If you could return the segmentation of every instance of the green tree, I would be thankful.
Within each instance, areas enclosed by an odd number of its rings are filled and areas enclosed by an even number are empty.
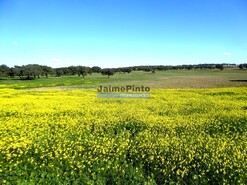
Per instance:
[[[59,77],[65,73],[62,72],[64,72],[62,68],[56,68],[54,69],[56,76],[58,76]]]
[[[15,64],[13,71],[14,73],[14,77],[15,75],[19,76],[20,79],[23,75],[24,77],[24,66],[16,66]]]
[[[81,74],[83,77],[84,78],[89,72],[89,68],[84,66],[78,66],[78,76],[79,78]]]
[[[216,64],[215,68],[220,69],[222,71],[224,69],[224,65],[222,64]]]
[[[48,77],[49,73],[50,75],[54,73],[54,71],[51,67],[47,66],[41,66],[42,71],[42,75],[43,73],[46,77],[47,79]]]
[[[102,69],[101,72],[102,75],[107,75],[109,79],[109,76],[113,76],[115,72],[113,69],[107,68],[106,69]]]
[[[30,64],[23,66],[23,73],[25,77],[26,75],[27,79],[33,79],[30,77],[36,78],[36,77],[40,78],[40,76],[42,73],[42,67],[40,65],[36,64]]]
[[[100,73],[101,72],[101,68],[97,66],[93,66],[91,69],[93,73]]]
[[[11,67],[11,69],[10,67],[7,73],[8,76],[13,78],[15,75],[15,68]]]
[[[68,67],[68,68],[71,75],[74,75],[78,73],[78,68],[75,66],[72,66]]]
[[[0,66],[0,75],[6,75],[8,73],[9,67],[7,65],[3,64]]]
[[[127,67],[125,68],[121,68],[120,71],[125,73],[129,73],[133,70],[131,68]]]
[[[239,67],[241,70],[244,68],[243,64],[240,64]]]

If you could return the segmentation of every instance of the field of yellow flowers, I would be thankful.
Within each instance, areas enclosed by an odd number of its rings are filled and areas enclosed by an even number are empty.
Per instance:
[[[237,87],[233,88],[178,90],[152,90],[150,99],[98,99],[96,91],[88,90],[22,90],[0,89],[0,184],[148,184],[243,184],[247,182],[247,87]]]

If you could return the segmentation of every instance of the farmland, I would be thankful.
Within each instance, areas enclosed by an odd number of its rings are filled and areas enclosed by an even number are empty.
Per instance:
[[[0,93],[0,184],[224,184],[243,184],[247,182],[247,91],[246,82],[233,82],[228,80],[246,80],[246,71],[189,71],[146,73],[116,74],[108,79],[95,74],[84,79],[75,77],[43,78],[32,81],[6,80],[1,80]],[[127,84],[151,86],[150,99],[103,99],[97,98],[96,86],[109,84],[123,86]]]
[[[76,75],[72,76],[68,76],[56,77],[52,76],[48,78],[42,77],[39,79],[29,81],[21,80],[17,77],[12,79],[0,78],[0,88],[25,89],[48,87],[48,88],[69,89],[95,89],[102,85],[120,85],[125,86],[130,84],[133,85],[141,85],[148,86],[153,89],[158,89],[167,88],[171,89],[200,88],[231,87],[238,86],[246,86],[246,82],[242,82],[241,80],[246,80],[247,78],[247,70],[231,69],[227,69],[222,71],[218,70],[178,70],[158,71],[154,74],[146,72],[134,71],[129,74],[123,73],[117,73],[109,78],[105,77],[98,73],[94,73],[83,78]],[[241,81],[233,81],[235,80],[239,80]]]

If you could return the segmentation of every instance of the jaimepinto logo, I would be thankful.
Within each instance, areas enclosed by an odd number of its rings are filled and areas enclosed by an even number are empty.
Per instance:
[[[109,85],[110,86],[101,86],[97,89],[98,93],[98,98],[150,98],[150,87],[140,86],[131,85],[127,85],[122,87],[113,86]]]
[[[124,87],[120,87],[114,86],[108,85],[110,86],[101,86],[98,88],[98,92],[150,92],[150,87],[141,86],[129,85],[128,85]]]

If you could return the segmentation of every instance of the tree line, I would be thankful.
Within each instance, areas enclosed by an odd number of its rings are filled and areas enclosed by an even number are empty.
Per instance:
[[[247,68],[247,64],[242,64],[238,65],[234,64],[208,64],[186,65],[168,66],[162,65],[139,66],[126,67],[114,68],[101,68],[97,66],[92,67],[82,66],[73,66],[57,68],[53,68],[48,66],[35,64],[31,64],[19,66],[9,67],[3,63],[0,67],[0,76],[13,77],[17,76],[21,79],[28,79],[28,80],[36,78],[40,78],[41,75],[47,77],[51,75],[59,77],[63,75],[76,75],[79,77],[84,77],[93,73],[100,73],[108,77],[113,75],[117,72],[122,73],[129,73],[132,71],[142,71],[155,73],[155,71],[178,70],[183,70],[204,69],[217,69],[222,70],[225,68],[238,68],[242,70]]]
[[[48,78],[48,76],[55,76],[59,77],[63,75],[76,75],[79,77],[84,77],[93,73],[101,73],[102,75],[111,76],[117,71],[112,68],[105,68],[103,69],[97,66],[92,67],[80,66],[74,66],[57,68],[53,68],[48,66],[35,64],[31,64],[19,66],[9,67],[7,65],[3,64],[1,65],[0,66],[0,76],[11,77],[13,78],[17,76],[21,79],[25,80],[29,80],[37,78],[40,78],[40,76],[44,76]],[[132,71],[128,68],[121,68],[120,71],[125,73],[129,73]]]

